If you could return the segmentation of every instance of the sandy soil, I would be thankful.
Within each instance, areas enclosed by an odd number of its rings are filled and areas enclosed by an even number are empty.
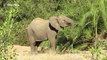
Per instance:
[[[17,55],[17,60],[91,60],[91,53],[89,52],[76,53],[74,54],[75,53],[65,54],[59,54],[45,53],[41,53],[36,55],[32,55],[28,52],[30,52],[30,47],[28,46],[24,46],[14,45],[13,50],[14,48]]]

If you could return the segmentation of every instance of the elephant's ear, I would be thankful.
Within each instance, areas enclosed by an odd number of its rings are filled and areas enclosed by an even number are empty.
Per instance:
[[[66,20],[62,18],[64,17],[57,16],[59,17],[57,18],[60,26],[62,27],[66,27],[64,26],[66,25],[64,20]]]
[[[56,30],[60,30],[61,28],[57,20],[57,17],[50,17],[49,20],[49,22],[53,28],[54,27]]]

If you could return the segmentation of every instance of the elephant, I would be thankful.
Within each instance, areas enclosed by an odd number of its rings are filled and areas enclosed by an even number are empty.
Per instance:
[[[55,51],[56,45],[56,40],[57,42],[56,37],[56,36],[59,30],[63,29],[65,27],[69,26],[73,26],[74,23],[73,20],[65,16],[53,16],[51,17],[47,20],[40,18],[36,18],[29,24],[27,28],[27,32],[30,44],[31,49],[31,53],[35,53],[37,51],[37,47],[39,46],[41,42],[45,40],[49,40],[51,49],[53,51]]]

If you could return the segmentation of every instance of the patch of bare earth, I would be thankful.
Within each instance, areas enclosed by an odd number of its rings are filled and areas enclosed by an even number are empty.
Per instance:
[[[89,52],[76,53],[74,54],[75,53],[65,54],[58,54],[46,53],[42,53],[35,55],[33,55],[29,54],[30,50],[30,47],[26,46],[24,46],[14,45],[13,50],[14,48],[17,55],[17,60],[91,60],[91,53]]]

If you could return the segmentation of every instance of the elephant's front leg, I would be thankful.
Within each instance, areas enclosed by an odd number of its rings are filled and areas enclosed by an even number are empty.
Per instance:
[[[49,38],[50,42],[50,45],[52,50],[55,51],[56,45],[56,40],[53,36],[52,38]]]
[[[54,31],[50,31],[48,35],[48,38],[50,42],[51,49],[54,51],[55,51],[56,45],[56,37],[55,39],[56,35],[56,32]]]

